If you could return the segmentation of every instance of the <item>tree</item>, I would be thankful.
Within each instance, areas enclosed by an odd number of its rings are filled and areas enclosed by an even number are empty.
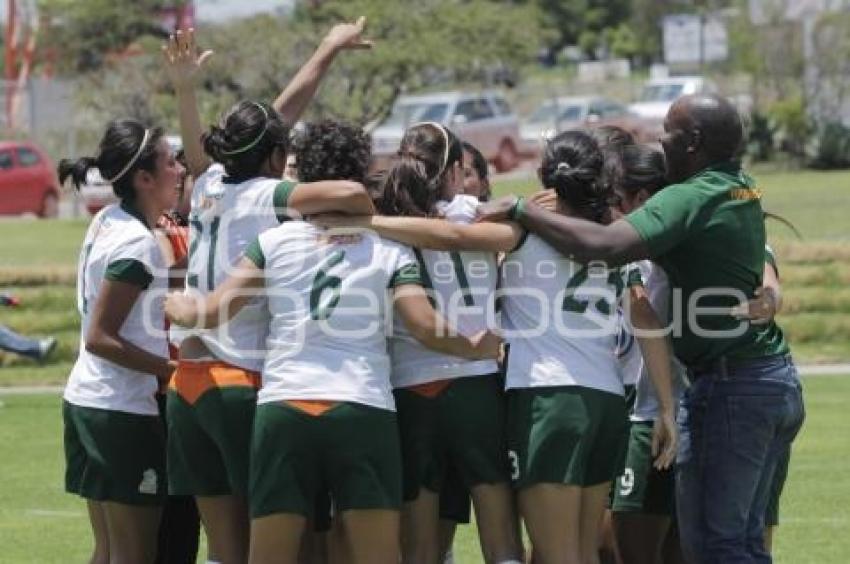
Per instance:
[[[40,0],[39,9],[51,28],[42,36],[43,46],[63,53],[60,70],[90,71],[101,68],[107,55],[120,53],[137,40],[144,37],[165,38],[168,32],[162,27],[157,18],[162,9],[182,5],[186,0]]]
[[[445,84],[467,83],[486,85],[499,70],[517,68],[531,61],[540,45],[537,37],[545,37],[539,26],[538,13],[534,7],[504,5],[495,10],[493,3],[480,0],[461,2],[454,0],[406,0],[395,2],[375,0],[324,1],[314,9],[297,11],[296,24],[305,31],[302,37],[316,38],[335,21],[354,19],[359,13],[369,17],[368,35],[377,41],[373,52],[345,57],[337,63],[314,107],[315,113],[367,122],[382,116],[400,93]]]
[[[199,45],[215,51],[205,73],[199,97],[203,121],[212,124],[220,113],[238,99],[272,100],[308,57],[332,24],[366,15],[369,19],[366,36],[376,41],[373,50],[341,54],[334,64],[306,118],[337,118],[363,124],[383,117],[399,93],[448,85],[488,86],[502,69],[515,69],[532,61],[541,37],[536,9],[530,6],[504,6],[495,11],[490,1],[429,0],[386,2],[379,0],[330,0],[310,9],[302,7],[293,18],[283,19],[267,15],[198,29]],[[85,117],[94,125],[121,114],[168,126],[176,127],[176,110],[173,95],[160,67],[159,40],[149,37],[135,41],[143,54],[106,65],[82,78],[79,105],[89,110]]]

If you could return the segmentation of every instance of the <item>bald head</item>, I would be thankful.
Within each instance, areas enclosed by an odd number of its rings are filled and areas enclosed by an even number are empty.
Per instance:
[[[708,166],[731,160],[738,154],[743,138],[743,130],[740,117],[736,109],[727,98],[712,94],[695,94],[679,97],[671,107],[665,120],[665,138],[662,142],[668,161],[668,166],[679,172],[678,176],[686,177]],[[675,181],[682,179],[670,178]]]

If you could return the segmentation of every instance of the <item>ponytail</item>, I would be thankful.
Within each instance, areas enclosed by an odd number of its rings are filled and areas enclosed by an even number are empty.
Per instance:
[[[429,179],[427,162],[410,152],[401,153],[385,173],[380,201],[381,213],[385,215],[416,217],[426,217],[432,215],[440,193],[440,188],[438,184],[440,177]]]
[[[614,189],[603,179],[604,156],[596,142],[589,134],[581,131],[566,131],[553,138],[546,146],[541,163],[541,178],[546,188],[554,188],[559,198],[563,201],[578,215],[595,222],[602,223],[610,221],[610,204]]]
[[[60,159],[57,169],[60,185],[64,185],[69,176],[75,189],[79,191],[81,186],[86,183],[89,170],[97,167],[97,160],[92,157],[82,157],[76,160],[66,159]]]

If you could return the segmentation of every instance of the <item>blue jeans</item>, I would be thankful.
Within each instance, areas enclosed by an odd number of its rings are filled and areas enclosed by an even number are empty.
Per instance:
[[[13,352],[30,358],[37,359],[41,356],[40,342],[36,339],[27,338],[13,331],[4,325],[0,325],[0,350]]]
[[[753,360],[728,368],[722,362],[697,376],[683,397],[678,414],[680,445],[676,465],[676,500],[682,546],[690,562],[697,564],[772,563],[763,543],[765,509],[768,503],[773,474],[780,455],[790,447],[804,420],[802,390],[796,369],[790,356],[777,355]]]

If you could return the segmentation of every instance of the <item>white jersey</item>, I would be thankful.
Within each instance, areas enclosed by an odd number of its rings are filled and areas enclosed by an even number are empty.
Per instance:
[[[632,344],[627,353],[620,357],[624,378],[636,381],[636,394],[635,403],[630,417],[632,421],[646,422],[655,420],[660,412],[659,402],[640,349],[633,335],[629,334],[627,338]],[[662,268],[648,259],[637,263],[652,307],[661,322],[662,326],[669,324],[671,291],[668,278]],[[671,353],[672,393],[674,402],[678,402],[685,388],[685,369]]]
[[[287,197],[296,184],[269,178],[256,178],[238,184],[228,183],[223,166],[215,164],[197,179],[193,189],[191,210],[189,219],[190,227],[188,268],[186,285],[205,294],[212,292],[232,271],[232,267],[241,259],[245,249],[262,232],[279,224],[283,218],[278,217],[274,210],[285,208]],[[217,358],[235,366],[258,372],[266,355],[265,344],[268,328],[268,312],[263,298],[257,298],[247,305],[230,321],[214,329],[189,331],[176,327],[172,329],[172,340],[176,343],[190,335],[198,336]]]
[[[158,410],[154,395],[158,386],[156,377],[121,366],[86,351],[85,338],[89,328],[92,313],[104,279],[132,283],[144,288],[121,328],[120,335],[129,342],[146,351],[164,358],[168,357],[162,302],[167,288],[166,265],[154,234],[132,208],[114,204],[105,208],[95,216],[86,233],[78,264],[77,305],[81,318],[79,355],[73,367],[63,395],[64,399],[74,405],[146,415],[156,415]]]
[[[267,356],[263,369],[259,403],[298,399],[354,402],[388,410],[395,410],[390,381],[390,361],[387,348],[387,326],[391,318],[390,289],[401,284],[421,284],[418,265],[410,249],[400,244],[384,240],[373,234],[327,239],[324,231],[304,222],[293,221],[262,233],[245,255],[264,269],[266,292],[271,319]]]
[[[502,325],[509,348],[506,373],[506,388],[524,388],[554,386],[581,386],[622,395],[624,391],[615,353],[615,345],[618,327],[617,306],[624,288],[635,281],[635,275],[625,268],[608,269],[603,263],[579,264],[566,258],[534,234],[529,234],[519,248],[508,255],[502,265],[500,296],[502,304]]]
[[[487,328],[487,318],[492,319],[493,297],[497,282],[498,272],[494,253],[478,252],[451,252],[423,250],[416,251],[424,284],[429,290],[436,308],[460,334],[470,336]],[[498,363],[494,360],[469,360],[436,352],[425,347],[410,335],[401,319],[396,315],[393,331],[393,337],[390,341],[392,362],[392,382],[394,388],[402,388],[450,378],[485,375],[498,372]],[[450,202],[440,202],[437,208],[447,220],[456,223],[472,223],[479,200],[470,196],[459,195]]]

